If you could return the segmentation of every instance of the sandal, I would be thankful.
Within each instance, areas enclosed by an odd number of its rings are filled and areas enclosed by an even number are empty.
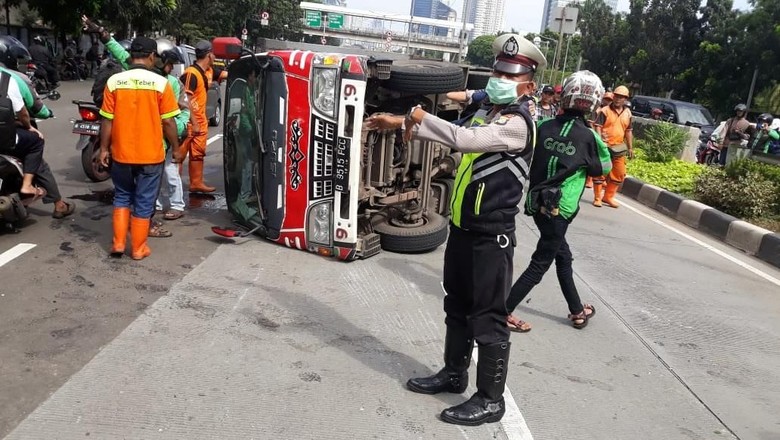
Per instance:
[[[163,218],[166,220],[175,220],[180,218],[184,215],[184,211],[175,209],[172,209],[164,213]]]
[[[517,318],[511,314],[509,314],[506,319],[507,325],[510,331],[521,333],[525,333],[531,331],[531,325],[524,321]]]
[[[150,228],[149,230],[148,237],[159,238],[167,238],[172,236],[171,232],[166,230],[162,227],[162,223],[153,220],[150,224]]]
[[[589,320],[595,315],[596,311],[594,306],[589,304],[583,304],[583,311],[577,314],[569,314],[568,317],[572,322],[573,328],[581,329],[587,326]],[[590,309],[590,313],[586,312]]]
[[[75,209],[75,204],[62,201],[66,206],[66,210],[60,211],[55,209],[53,213],[52,212],[52,217],[55,219],[62,219],[74,213]]]

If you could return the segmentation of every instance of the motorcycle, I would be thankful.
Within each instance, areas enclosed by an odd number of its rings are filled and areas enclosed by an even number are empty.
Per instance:
[[[708,137],[705,143],[703,139],[697,150],[696,160],[698,164],[702,164],[710,166],[714,164],[718,164],[718,160],[720,152],[718,145],[718,140],[714,135]]]
[[[67,57],[62,60],[62,66],[60,75],[63,80],[82,80],[88,77],[89,72],[89,68],[82,57],[69,58]]]
[[[80,135],[76,145],[76,149],[81,152],[81,161],[82,167],[87,177],[94,182],[101,182],[109,179],[110,175],[109,168],[103,166],[100,162],[100,144],[99,135],[101,127],[101,122],[99,112],[99,108],[92,102],[75,100],[71,102],[78,106],[78,111],[81,119],[74,121],[72,133]]]
[[[56,86],[52,84],[48,81],[48,75],[45,69],[38,65],[32,62],[27,62],[27,69],[25,73],[32,83],[34,88],[39,95],[46,96],[58,96],[54,99],[59,99],[59,92],[56,92]]]

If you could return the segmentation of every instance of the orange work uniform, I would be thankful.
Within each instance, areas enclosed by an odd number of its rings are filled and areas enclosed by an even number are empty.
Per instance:
[[[603,198],[610,206],[617,207],[617,203],[613,201],[613,198],[626,176],[626,151],[619,153],[614,153],[611,148],[626,143],[626,134],[632,130],[632,115],[631,110],[625,107],[619,110],[614,109],[611,105],[603,107],[599,110],[596,118],[596,125],[601,128],[602,136],[610,149],[612,162],[612,170],[608,175],[598,180],[594,179],[594,203],[601,200],[601,191],[604,184],[606,184]]]

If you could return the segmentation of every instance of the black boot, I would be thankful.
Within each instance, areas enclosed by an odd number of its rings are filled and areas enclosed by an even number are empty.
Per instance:
[[[477,392],[467,401],[461,404],[444,410],[441,414],[441,419],[446,422],[461,425],[476,426],[485,423],[497,422],[502,418],[505,412],[505,404],[503,396],[509,359],[510,342],[503,342],[479,347],[479,361],[477,367]]]
[[[435,394],[443,392],[458,393],[463,393],[468,385],[468,368],[470,364],[473,345],[473,340],[466,328],[460,327],[448,326],[445,341],[444,361],[446,365],[437,374],[427,377],[410,379],[407,383],[408,389],[414,392],[426,394]]]

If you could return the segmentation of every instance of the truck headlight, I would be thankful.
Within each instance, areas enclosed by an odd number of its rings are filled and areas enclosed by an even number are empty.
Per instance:
[[[337,69],[329,68],[314,68],[313,94],[312,98],[314,106],[317,110],[331,117],[335,117],[335,108],[336,104],[335,99]]]
[[[328,202],[315,205],[308,212],[307,223],[308,241],[319,244],[330,245],[331,239],[331,204]]]

